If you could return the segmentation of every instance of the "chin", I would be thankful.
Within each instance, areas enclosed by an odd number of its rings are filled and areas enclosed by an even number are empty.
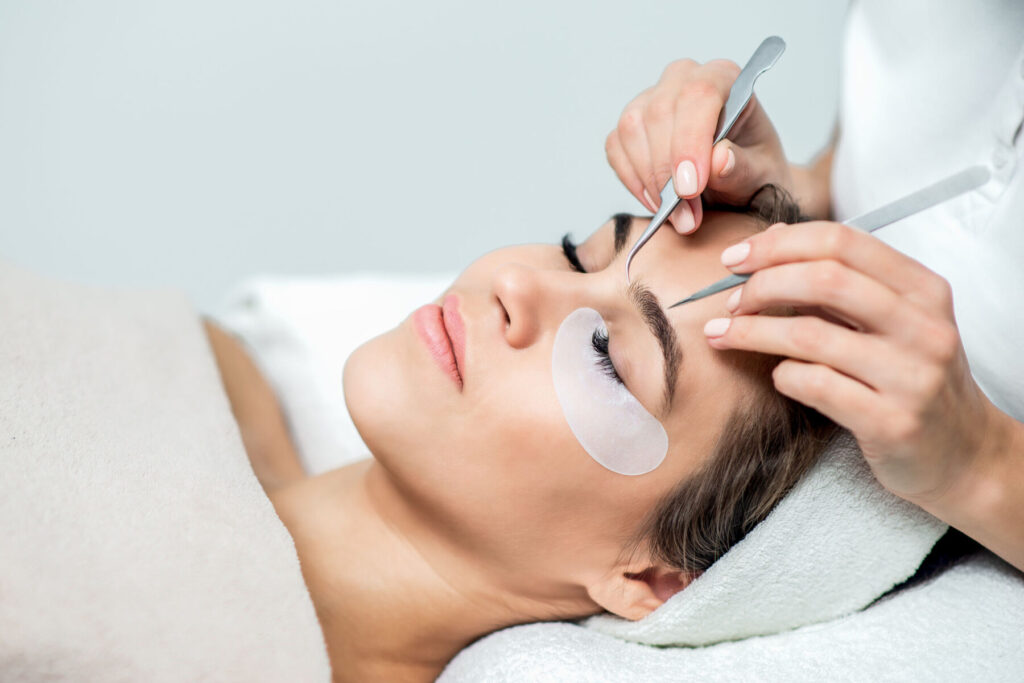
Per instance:
[[[344,366],[342,381],[346,405],[357,430],[373,456],[388,469],[408,469],[425,452],[429,452],[446,432],[446,415],[450,415],[450,406],[440,397],[431,395],[430,389],[445,377],[432,375],[437,369],[425,366],[422,355],[409,344],[409,330],[403,325],[363,344],[352,353]]]

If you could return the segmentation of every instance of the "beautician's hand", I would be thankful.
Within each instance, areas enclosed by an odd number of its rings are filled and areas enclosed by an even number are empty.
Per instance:
[[[693,232],[702,222],[700,196],[707,188],[710,201],[743,206],[761,186],[771,182],[793,193],[793,177],[776,131],[754,95],[726,138],[711,148],[719,115],[741,67],[727,60],[717,60],[702,64],[686,59],[669,63],[657,84],[641,93],[626,106],[615,129],[607,136],[605,148],[609,163],[628,190],[652,212],[658,210],[661,189],[671,176],[678,195],[689,200],[680,203],[669,219],[678,232],[685,234]]]
[[[741,288],[734,290],[726,304],[734,317],[709,321],[704,331],[713,348],[751,350],[788,357],[773,372],[774,385],[783,394],[818,410],[852,432],[879,482],[889,490],[949,521],[963,510],[968,493],[1006,461],[1006,446],[1017,423],[994,407],[973,380],[955,321],[950,284],[933,272],[870,235],[836,223],[816,222],[775,226],[723,251],[722,260],[733,272],[754,274]],[[756,314],[776,306],[794,306],[799,314],[793,318]]]

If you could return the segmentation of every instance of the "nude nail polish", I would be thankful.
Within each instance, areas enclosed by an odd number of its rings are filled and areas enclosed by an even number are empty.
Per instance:
[[[680,234],[688,234],[694,231],[696,225],[694,216],[692,210],[686,201],[681,201],[673,211],[671,218],[672,218],[673,225]]]
[[[684,197],[696,194],[698,189],[697,186],[697,172],[694,163],[689,160],[684,160],[677,166],[674,178],[676,192],[679,196]]]

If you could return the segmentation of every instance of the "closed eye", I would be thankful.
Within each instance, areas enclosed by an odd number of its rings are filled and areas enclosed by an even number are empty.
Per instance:
[[[609,337],[607,331],[598,329],[594,331],[591,340],[591,344],[593,349],[597,355],[596,361],[599,368],[608,376],[621,385],[625,385],[617,371],[611,359],[609,349]]]
[[[577,254],[577,245],[571,239],[568,232],[562,237],[561,244],[564,255],[569,264],[576,272],[583,273],[587,272],[579,260]]]

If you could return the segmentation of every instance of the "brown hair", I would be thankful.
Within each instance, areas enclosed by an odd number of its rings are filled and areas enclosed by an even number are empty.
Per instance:
[[[713,452],[697,472],[682,482],[656,505],[630,543],[633,550],[646,543],[654,560],[683,571],[697,573],[704,571],[741,539],[770,512],[814,462],[838,430],[833,422],[816,411],[778,393],[772,384],[771,373],[782,357],[749,352],[727,351],[730,363],[751,379],[757,388],[749,394],[727,421]],[[792,223],[806,220],[789,194],[769,184],[755,194],[748,206],[741,210],[764,221],[765,227],[776,222]]]

